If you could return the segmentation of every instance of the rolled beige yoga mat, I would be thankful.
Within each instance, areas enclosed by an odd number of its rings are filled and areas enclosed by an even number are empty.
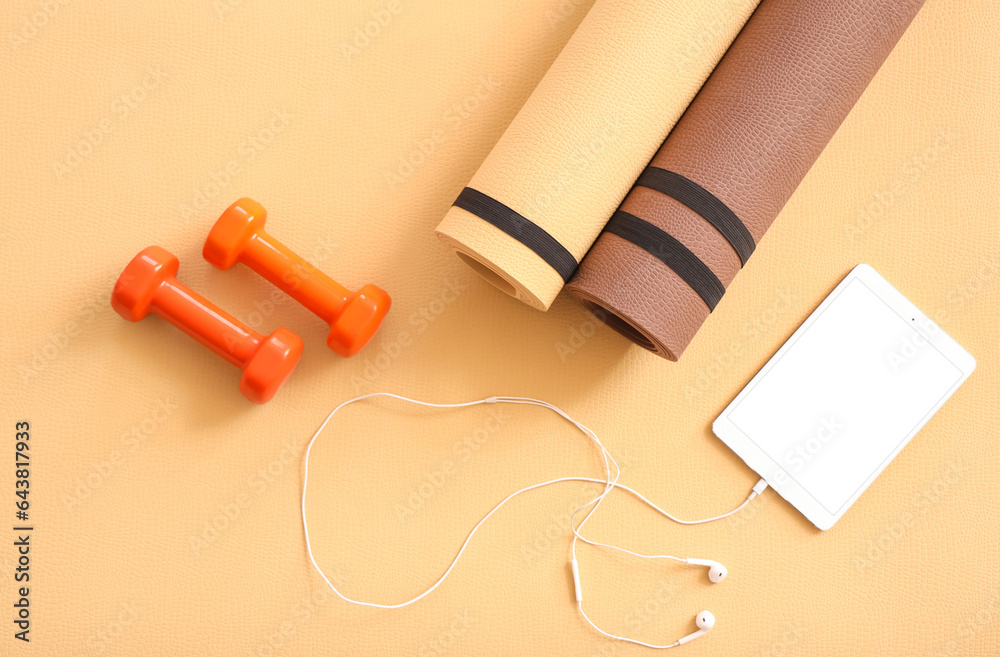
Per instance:
[[[667,359],[677,360],[727,288],[865,89],[923,4],[921,0],[764,0],[596,241],[567,288],[604,322],[638,344]]]
[[[435,231],[470,266],[498,288],[540,310],[547,310],[661,143],[696,94],[756,6],[758,0],[597,0],[575,33]]]

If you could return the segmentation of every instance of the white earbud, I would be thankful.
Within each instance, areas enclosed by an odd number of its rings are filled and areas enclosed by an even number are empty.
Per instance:
[[[709,571],[708,576],[711,582],[716,583],[720,582],[727,576],[728,572],[727,568],[719,562],[705,559],[688,558],[684,560],[689,564],[709,567]]]
[[[301,502],[301,513],[306,551],[315,570],[334,593],[344,601],[353,604],[384,609],[395,609],[405,607],[422,599],[438,588],[453,570],[479,528],[502,507],[513,498],[529,491],[561,482],[580,481],[601,484],[605,488],[571,514],[570,528],[573,535],[570,554],[575,596],[579,613],[594,630],[607,637],[651,648],[662,649],[683,645],[705,634],[715,626],[715,616],[707,611],[700,611],[696,617],[697,631],[682,638],[672,644],[657,645],[610,633],[597,626],[587,615],[582,605],[583,591],[576,554],[577,541],[581,541],[594,546],[608,548],[644,559],[666,559],[709,568],[709,579],[713,582],[723,581],[728,571],[721,563],[711,560],[679,557],[667,555],[648,555],[592,540],[584,536],[581,531],[608,494],[616,488],[631,494],[657,512],[676,523],[688,525],[707,523],[733,515],[742,509],[768,486],[762,478],[743,503],[732,510],[713,517],[696,520],[683,520],[670,514],[633,489],[619,482],[621,472],[618,464],[594,432],[551,404],[530,398],[508,397],[493,397],[461,403],[438,404],[416,400],[389,393],[365,394],[343,402],[332,410],[311,438],[305,450]],[[544,407],[554,412],[572,424],[595,443],[600,450],[604,463],[604,478],[566,476],[526,486],[507,495],[474,525],[443,574],[424,592],[403,602],[386,604],[352,599],[337,589],[319,566],[312,551],[307,515],[307,495],[310,456],[315,442],[336,413],[347,405],[372,397],[386,397],[423,406],[439,408],[457,408],[485,404],[526,404]],[[577,523],[578,514],[584,515]]]
[[[703,610],[696,615],[696,624],[699,629],[695,632],[683,637],[676,642],[678,646],[683,645],[708,633],[715,625],[716,620],[713,614],[707,610]]]

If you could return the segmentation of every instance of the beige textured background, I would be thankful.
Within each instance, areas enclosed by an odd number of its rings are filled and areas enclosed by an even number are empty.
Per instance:
[[[694,612],[707,607],[719,618],[713,633],[683,649],[688,655],[989,655],[1000,642],[997,408],[1000,266],[998,223],[998,6],[989,0],[930,0],[680,363],[667,363],[630,345],[564,297],[545,315],[502,295],[460,263],[432,234],[435,226],[586,12],[586,1],[266,3],[261,0],[188,0],[158,3],[19,0],[6,3],[1,20],[0,247],[4,285],[2,411],[9,458],[17,419],[32,421],[32,642],[12,640],[12,457],[0,469],[0,644],[3,655],[645,654],[597,636],[576,616],[566,561],[568,511],[591,491],[573,483],[520,498],[483,530],[448,583],[421,604],[395,612],[350,607],[329,595],[307,564],[297,511],[301,448],[331,406],[353,394],[386,389],[431,400],[460,400],[500,393],[538,396],[560,405],[596,429],[626,465],[623,479],[685,517],[715,514],[740,501],[756,478],[710,432],[710,422],[831,288],[858,262],[871,263],[979,359],[978,370],[834,529],[822,534],[770,492],[740,516],[700,528],[679,528],[620,498],[590,527],[594,536],[644,550],[720,559],[731,569],[727,582],[712,586],[702,570],[641,563],[587,549],[581,552],[589,612],[603,626],[657,642],[692,632]],[[315,451],[311,504],[318,558],[353,596],[392,602],[420,592],[440,572],[475,519],[513,488],[563,474],[598,472],[598,458],[583,439],[540,409],[508,411],[491,434],[487,407],[441,415],[380,403],[347,410]],[[299,369],[274,402],[255,408],[238,395],[238,372],[157,318],[132,326],[115,315],[106,301],[117,273],[139,249],[155,242],[181,256],[181,279],[262,330],[285,325],[303,335],[307,350]],[[393,294],[394,307],[379,336],[356,358],[346,362],[325,349],[322,323],[245,269],[217,272],[200,259],[201,241],[219,211],[244,194],[268,207],[272,233],[349,286],[375,281]],[[104,132],[96,147],[80,144],[95,130]]]

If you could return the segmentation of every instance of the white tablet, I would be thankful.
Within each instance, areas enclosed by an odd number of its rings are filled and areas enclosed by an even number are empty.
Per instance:
[[[867,264],[857,265],[793,334],[713,423],[714,432],[776,491],[822,530],[830,528],[975,369],[975,359]]]

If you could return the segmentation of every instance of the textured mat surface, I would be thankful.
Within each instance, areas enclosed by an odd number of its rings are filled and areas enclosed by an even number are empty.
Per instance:
[[[637,182],[568,285],[568,291],[582,300],[624,334],[663,357],[676,361],[762,238],[923,4],[923,0],[858,0],[832,4],[822,0],[764,0]]]
[[[705,607],[719,618],[713,633],[685,647],[683,655],[987,655],[999,642],[997,407],[1000,277],[997,4],[929,0],[729,290],[726,312],[712,315],[679,363],[669,363],[628,343],[567,297],[542,314],[496,291],[443,247],[432,231],[496,143],[588,9],[572,2],[208,2],[18,2],[7,2],[0,18],[4,173],[0,178],[0,277],[4,282],[1,358],[6,461],[0,472],[0,599],[4,612],[0,654],[12,655],[634,655],[649,653],[597,637],[576,615],[567,563],[568,515],[592,489],[569,483],[520,498],[485,527],[447,583],[419,605],[395,612],[349,607],[327,594],[307,563],[298,513],[301,449],[331,407],[349,396],[382,389],[442,402],[501,394],[534,395],[560,405],[597,431],[624,463],[624,480],[683,517],[713,515],[739,503],[756,479],[711,433],[710,422],[852,266],[868,261],[978,358],[977,371],[830,533],[820,533],[779,498],[767,494],[736,518],[694,529],[667,524],[622,497],[590,525],[594,536],[642,550],[715,558],[729,566],[728,580],[712,586],[702,572],[581,550],[590,614],[599,623],[652,641],[694,632],[693,615]],[[581,437],[538,408],[491,417],[484,407],[444,415],[376,402],[347,409],[312,453],[310,517],[317,559],[355,596],[392,602],[418,593],[442,571],[474,521],[518,486],[565,474],[599,473],[599,458]],[[182,280],[262,331],[286,325],[306,340],[301,366],[274,400],[255,408],[238,393],[239,372],[158,318],[128,324],[109,308],[110,285],[134,253],[156,242],[180,256]],[[378,283],[393,295],[393,307],[379,335],[355,359],[344,361],[326,349],[324,325],[246,268],[217,272],[199,255],[206,232],[226,205],[247,194],[268,208],[273,233],[346,286]],[[14,422],[32,422],[32,642],[25,647],[12,639]]]
[[[598,0],[467,186],[517,214],[501,222],[489,221],[489,214],[459,202],[448,211],[435,232],[471,266],[500,289],[538,309],[547,310],[653,154],[713,70],[757,4],[756,0],[655,1],[636,4],[628,0]]]

